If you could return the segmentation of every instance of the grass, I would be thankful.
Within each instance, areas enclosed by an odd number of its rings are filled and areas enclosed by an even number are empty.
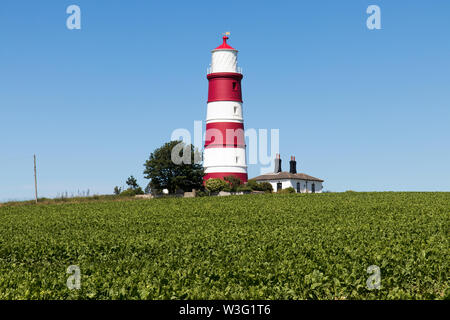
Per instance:
[[[4,205],[0,207],[0,299],[442,299],[449,298],[449,249],[450,193],[349,193],[319,194],[276,194],[221,197],[183,198],[120,201],[116,198],[63,203]],[[81,268],[81,290],[69,290],[66,285],[67,277],[66,270],[72,264]],[[370,275],[366,269],[371,265],[378,265],[381,271],[381,289],[368,291],[366,282]]]

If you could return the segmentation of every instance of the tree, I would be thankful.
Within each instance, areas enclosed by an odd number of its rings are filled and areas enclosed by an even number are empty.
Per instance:
[[[144,192],[137,182],[137,181],[132,174],[126,181],[127,186],[128,184],[128,189],[124,190],[121,189],[123,188],[115,187],[113,192],[117,195],[126,196],[132,196],[137,195],[144,194]]]
[[[147,185],[144,190],[145,194],[153,194],[153,192],[152,192],[150,184],[147,184]]]
[[[120,187],[116,186],[114,188],[114,193],[115,195],[119,195],[121,193],[122,189]]]
[[[127,179],[126,183],[129,187],[129,189],[135,190],[139,188],[139,185],[137,184],[137,180],[135,179],[133,175],[132,175]]]
[[[144,173],[146,179],[151,179],[146,189],[158,192],[164,189],[168,189],[169,193],[175,193],[176,189],[179,188],[185,191],[189,191],[202,188],[203,184],[204,169],[201,164],[193,162],[199,158],[199,153],[191,144],[187,145],[180,141],[170,141],[154,151],[144,165],[145,168]],[[172,161],[183,158],[183,162]]]

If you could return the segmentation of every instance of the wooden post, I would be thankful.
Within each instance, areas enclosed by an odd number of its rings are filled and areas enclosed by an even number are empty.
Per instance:
[[[37,182],[36,165],[36,155],[34,155],[34,171],[35,187],[35,199],[36,203],[38,203],[38,199],[37,186]]]

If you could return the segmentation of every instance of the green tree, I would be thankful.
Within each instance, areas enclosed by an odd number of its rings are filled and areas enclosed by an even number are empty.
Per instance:
[[[151,190],[157,192],[167,188],[170,193],[174,193],[178,187],[185,191],[189,191],[202,188],[203,184],[204,169],[197,159],[201,159],[201,155],[191,144],[187,145],[180,141],[170,141],[154,151],[144,165],[145,168],[144,173],[146,179],[150,179],[149,184],[145,190]]]
[[[127,179],[126,183],[129,187],[129,189],[135,190],[139,188],[139,185],[137,184],[137,180],[135,179],[133,175],[132,175]]]
[[[126,181],[127,186],[128,184],[128,189],[122,191],[121,188],[116,187],[114,190],[115,194],[119,194],[122,196],[132,196],[137,195],[144,194],[144,192],[137,182],[137,181],[132,174]]]
[[[115,195],[119,195],[121,193],[122,189],[120,187],[116,186],[114,188],[114,193]]]

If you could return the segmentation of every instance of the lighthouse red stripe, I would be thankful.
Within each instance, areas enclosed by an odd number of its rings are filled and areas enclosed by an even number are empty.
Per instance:
[[[236,73],[213,73],[206,75],[209,81],[208,102],[223,101],[235,101],[242,102],[241,84],[242,74]]]
[[[210,149],[211,148],[245,148],[246,146],[246,144],[216,144],[212,143],[214,144],[209,144],[209,145],[204,148],[206,148]]]
[[[212,147],[245,147],[245,139],[244,128],[243,123],[229,122],[215,122],[213,123],[207,123],[206,126],[205,144],[205,148]]]

